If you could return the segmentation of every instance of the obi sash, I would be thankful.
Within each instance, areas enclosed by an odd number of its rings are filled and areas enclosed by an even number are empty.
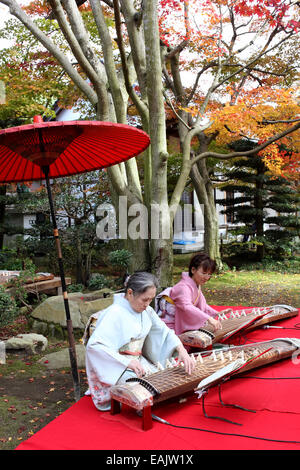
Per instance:
[[[162,297],[169,303],[173,305],[175,305],[175,302],[167,295],[163,295]],[[198,289],[198,294],[196,298],[193,302],[193,304],[194,306],[197,302],[199,298],[200,294],[200,289]]]
[[[174,306],[175,304],[175,303],[169,296],[165,295],[161,296],[169,303],[173,304]]]
[[[119,349],[119,353],[124,355],[137,356],[141,356],[142,354],[142,349],[145,339],[145,337],[144,337],[137,339],[133,339],[128,343],[123,346]]]

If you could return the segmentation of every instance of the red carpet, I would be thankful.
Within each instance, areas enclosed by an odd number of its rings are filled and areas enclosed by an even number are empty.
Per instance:
[[[220,402],[217,388],[211,389],[205,397],[205,411],[210,416],[222,417],[241,424],[237,425],[203,416],[202,401],[192,394],[184,403],[175,402],[159,405],[152,410],[158,416],[168,421],[171,425],[154,421],[152,429],[145,432],[141,430],[141,419],[132,409],[124,407],[121,414],[113,416],[108,412],[98,412],[89,396],[85,396],[73,406],[26,441],[22,442],[16,449],[21,450],[175,450],[300,450],[300,367],[300,353],[295,360],[286,359],[248,373],[246,377],[233,379],[223,384],[221,388],[223,402],[237,405],[257,411],[255,413],[223,406]],[[294,328],[299,321],[299,316],[275,323],[285,329],[260,329],[249,333],[238,341],[249,343],[283,337],[293,337],[300,338],[300,329]]]

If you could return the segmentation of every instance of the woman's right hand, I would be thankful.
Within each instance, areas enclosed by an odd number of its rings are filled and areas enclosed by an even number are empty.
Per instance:
[[[143,377],[141,376],[145,375],[145,371],[142,366],[140,362],[136,359],[132,359],[134,360],[131,360],[127,367],[132,370],[134,371],[137,376],[138,377]]]
[[[207,321],[211,326],[212,324],[212,326],[214,330],[215,331],[223,328],[222,327],[221,321],[212,317],[209,317]]]

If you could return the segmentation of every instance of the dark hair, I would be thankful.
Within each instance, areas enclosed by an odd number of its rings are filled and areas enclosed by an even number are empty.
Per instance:
[[[205,272],[214,273],[216,269],[216,262],[209,257],[206,253],[202,252],[192,257],[189,264],[189,276],[192,277],[193,273],[192,274],[192,270],[193,266],[196,270],[200,267],[202,267],[204,273]]]
[[[158,281],[156,277],[152,274],[147,272],[141,271],[139,271],[134,273],[127,278],[125,282],[125,293],[127,293],[128,289],[132,289],[134,295],[142,294],[143,293],[149,288],[154,287],[158,288]]]

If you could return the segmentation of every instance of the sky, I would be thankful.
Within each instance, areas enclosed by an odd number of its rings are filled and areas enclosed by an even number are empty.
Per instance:
[[[4,26],[5,22],[6,21],[8,20],[10,16],[8,7],[2,4],[0,4],[0,29]],[[0,49],[1,49],[9,45],[9,41],[8,41],[1,39],[0,45]]]
[[[3,25],[5,20],[9,17],[9,11],[8,7],[2,4],[0,4],[0,23],[1,27]]]

